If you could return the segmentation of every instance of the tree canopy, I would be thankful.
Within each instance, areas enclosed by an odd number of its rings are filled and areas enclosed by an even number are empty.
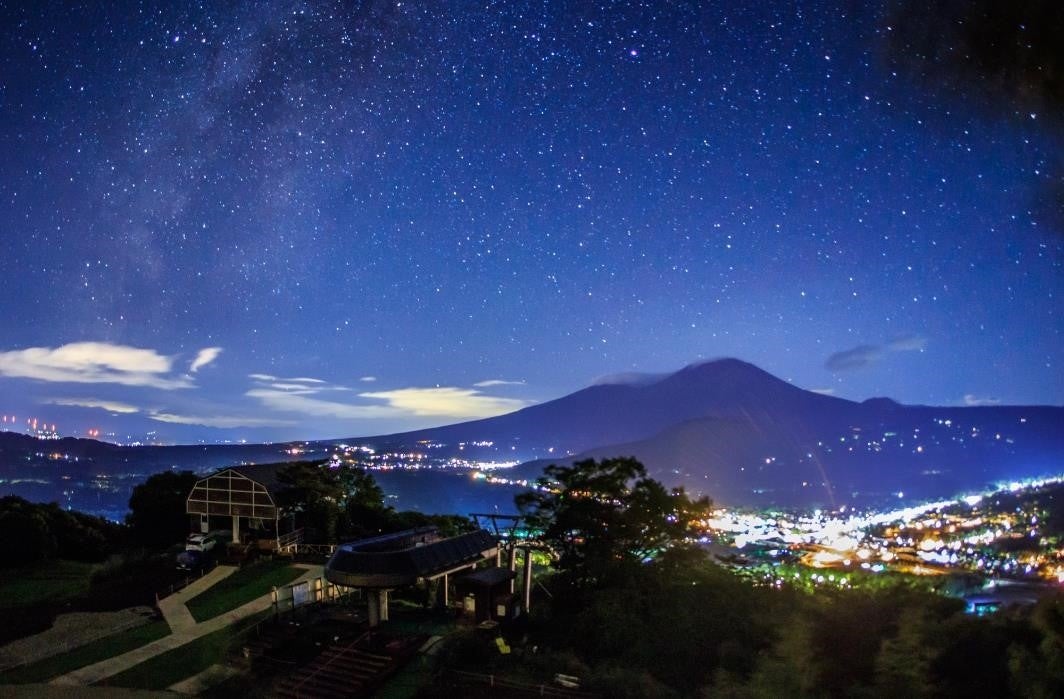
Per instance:
[[[541,538],[559,554],[558,567],[572,575],[577,582],[591,584],[601,582],[614,569],[625,564],[640,563],[670,548],[681,544],[695,531],[694,525],[709,514],[710,502],[708,498],[692,500],[682,488],[668,489],[658,481],[648,476],[645,467],[634,458],[625,458],[580,461],[570,466],[551,465],[547,467],[535,490],[517,495],[516,502],[530,527],[542,531]]]
[[[122,533],[119,526],[101,518],[65,510],[55,503],[45,504],[32,503],[16,496],[7,496],[0,499],[0,558],[0,567],[15,566],[51,558],[91,562],[99,561],[117,547]]]
[[[334,466],[325,461],[311,462],[294,462],[278,473],[278,479],[285,487],[277,495],[279,505],[285,510],[301,512],[309,541],[330,542],[367,537],[427,525],[437,526],[445,537],[472,529],[472,524],[466,517],[429,515],[418,512],[397,512],[384,504],[384,493],[371,474],[360,468],[346,465]]]
[[[130,511],[125,520],[131,529],[131,535],[136,543],[151,548],[164,548],[183,541],[189,530],[189,520],[186,510],[186,500],[198,477],[190,471],[164,471],[151,476],[143,483],[134,488],[129,503]]]

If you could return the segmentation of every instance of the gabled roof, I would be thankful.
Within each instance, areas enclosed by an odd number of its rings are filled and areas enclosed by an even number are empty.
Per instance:
[[[264,486],[270,491],[275,493],[288,487],[278,480],[278,473],[291,466],[292,462],[281,462],[268,464],[250,464],[227,467],[219,470],[213,475],[230,470],[234,471]]]

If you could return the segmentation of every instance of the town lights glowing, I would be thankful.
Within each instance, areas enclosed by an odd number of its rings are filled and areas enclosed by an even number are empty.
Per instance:
[[[748,566],[788,559],[810,568],[880,572],[888,569],[923,576],[941,575],[953,569],[973,571],[985,575],[1005,575],[1064,582],[1064,554],[1040,533],[1040,512],[1032,506],[996,508],[994,494],[1027,492],[1064,482],[1064,476],[1007,483],[997,490],[882,512],[861,512],[844,508],[831,512],[816,509],[812,514],[732,511],[721,507],[702,523],[704,529],[697,539],[705,544],[731,546]]]

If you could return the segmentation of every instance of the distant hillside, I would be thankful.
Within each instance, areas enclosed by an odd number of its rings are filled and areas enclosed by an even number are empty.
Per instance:
[[[71,474],[146,474],[169,468],[203,470],[243,462],[269,462],[321,456],[338,441],[371,446],[379,451],[416,451],[439,458],[457,457],[473,461],[521,461],[512,476],[536,477],[546,463],[631,454],[645,463],[653,475],[671,484],[684,484],[725,504],[773,504],[785,505],[867,503],[889,500],[946,496],[999,481],[1064,472],[1064,408],[1047,406],[935,407],[902,405],[886,397],[858,403],[803,390],[735,358],[695,364],[667,376],[642,375],[589,387],[566,396],[502,416],[405,433],[316,442],[304,457],[286,454],[286,445],[123,447],[78,438],[45,443],[19,434],[0,433],[0,478],[49,480],[53,485]]]
[[[655,476],[673,484],[682,484],[730,504],[775,503],[785,505],[882,501],[902,493],[907,497],[937,497],[1007,479],[1064,472],[1064,408],[1047,406],[942,407],[906,406],[884,397],[858,403],[800,389],[740,360],[724,359],[690,366],[657,380],[593,386],[561,398],[498,417],[408,433],[351,441],[380,444],[411,444],[423,440],[450,446],[485,439],[532,459],[514,473],[533,477],[548,463],[630,454],[644,462]]]
[[[530,448],[554,447],[555,453],[577,452],[597,446],[648,437],[682,421],[709,416],[726,417],[745,414],[759,421],[771,421],[802,413],[813,415],[840,415],[856,409],[857,403],[805,391],[779,379],[751,364],[734,359],[723,359],[689,366],[656,381],[594,385],[558,399],[529,407],[506,415],[436,428],[370,438],[353,438],[349,441],[409,444],[421,440],[449,443],[488,440],[509,444],[519,443]]]
[[[246,462],[283,461],[299,458],[286,453],[287,444],[146,446],[131,447],[121,446],[89,439],[67,438],[56,440],[41,440],[21,433],[0,432],[0,474],[16,469],[25,478],[26,465],[76,461],[83,469],[98,473],[112,474],[132,470],[151,473],[173,467],[196,471]]]

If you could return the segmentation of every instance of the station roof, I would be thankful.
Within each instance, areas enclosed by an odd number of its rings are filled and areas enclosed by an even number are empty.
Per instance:
[[[334,553],[325,567],[325,576],[330,582],[349,587],[380,588],[402,587],[415,584],[419,579],[431,579],[494,556],[497,549],[495,537],[484,529],[445,539],[436,538],[434,527],[419,530],[411,530],[341,545]]]

